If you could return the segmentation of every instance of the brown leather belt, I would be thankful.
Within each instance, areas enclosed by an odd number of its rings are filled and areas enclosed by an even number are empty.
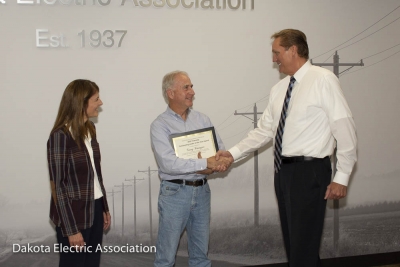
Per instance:
[[[195,186],[193,187],[201,186],[205,185],[207,183],[207,179],[205,177],[204,179],[194,180],[180,180],[182,179],[166,180],[166,181],[178,184],[182,184],[190,186]]]

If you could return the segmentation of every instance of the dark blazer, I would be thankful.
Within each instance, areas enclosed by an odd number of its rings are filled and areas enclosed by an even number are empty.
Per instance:
[[[64,236],[76,235],[80,230],[90,228],[93,224],[95,199],[94,198],[94,172],[86,145],[82,144],[80,149],[70,133],[66,133],[63,129],[59,129],[50,134],[47,144],[47,155],[52,195],[50,207],[50,217],[55,225],[60,227]],[[106,196],[106,192],[104,187],[100,164],[101,158],[99,144],[94,136],[92,138],[91,143],[93,150],[94,162],[103,195],[104,208],[104,212],[109,211]]]

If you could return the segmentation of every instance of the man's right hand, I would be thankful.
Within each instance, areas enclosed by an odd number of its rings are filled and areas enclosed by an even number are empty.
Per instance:
[[[80,248],[78,247],[83,247],[85,244],[82,234],[79,231],[79,233],[69,236],[68,237],[69,242],[71,247],[75,247],[77,251]]]
[[[209,168],[213,170],[213,171],[222,172],[227,170],[233,162],[233,158],[229,152],[223,153],[219,151],[218,151],[216,155],[207,159],[207,168]]]
[[[229,151],[221,150],[219,150],[216,154],[215,156],[217,161],[221,158],[219,157],[225,157],[230,158],[232,162],[234,161],[233,157]]]

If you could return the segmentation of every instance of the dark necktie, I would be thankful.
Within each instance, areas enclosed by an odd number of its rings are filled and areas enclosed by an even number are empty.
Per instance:
[[[277,172],[280,170],[282,161],[282,143],[285,124],[286,117],[292,90],[295,82],[296,81],[294,77],[293,76],[290,78],[290,82],[287,90],[285,99],[283,105],[280,119],[278,128],[276,134],[275,138],[274,155],[274,162],[275,172]]]

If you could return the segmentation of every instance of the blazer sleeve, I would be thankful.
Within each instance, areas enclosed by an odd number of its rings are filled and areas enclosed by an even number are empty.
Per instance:
[[[61,227],[64,233],[68,236],[76,234],[79,232],[71,205],[68,196],[68,188],[71,187],[68,172],[68,136],[62,131],[61,130],[54,132],[50,136],[47,145],[47,153],[49,170],[51,187],[52,187],[52,197],[61,221]]]

